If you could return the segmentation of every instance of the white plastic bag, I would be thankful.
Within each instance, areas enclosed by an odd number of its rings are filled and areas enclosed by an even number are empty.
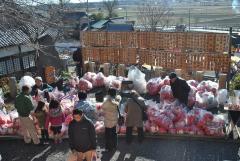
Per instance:
[[[4,101],[2,97],[1,96],[0,94],[0,108],[2,108],[4,104]]]
[[[228,98],[228,93],[227,89],[222,89],[218,91],[218,94],[217,99],[219,104],[223,105],[227,102]]]
[[[240,90],[234,90],[235,96],[235,104],[239,105],[240,103]]]
[[[137,67],[133,66],[131,66],[128,73],[128,79],[131,81],[133,81],[134,88],[137,92],[141,94],[146,93],[146,83],[147,85],[145,78],[145,74],[140,71]]]
[[[18,110],[14,110],[9,113],[11,120],[13,120],[19,117],[19,115],[17,111]]]
[[[217,107],[217,100],[212,92],[197,92],[196,96],[196,100],[197,104],[200,108],[206,108]]]

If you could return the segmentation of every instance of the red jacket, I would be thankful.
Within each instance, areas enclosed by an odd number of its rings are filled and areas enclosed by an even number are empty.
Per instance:
[[[58,109],[50,109],[48,114],[47,117],[45,126],[48,130],[48,128],[50,122],[51,126],[62,126],[62,124],[65,120],[65,117],[61,110],[61,108],[56,108]]]

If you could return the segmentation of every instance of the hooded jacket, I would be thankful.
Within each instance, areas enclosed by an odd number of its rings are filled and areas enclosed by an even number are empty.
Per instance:
[[[76,151],[85,153],[85,152],[96,149],[96,135],[94,126],[92,122],[84,116],[83,115],[81,121],[78,122],[74,120],[70,122],[68,130],[69,140],[70,149],[72,150],[76,150]]]
[[[57,108],[53,109],[50,109],[48,114],[47,117],[45,127],[48,128],[49,124],[50,122],[51,124],[51,126],[62,126],[62,124],[65,120],[64,114],[62,113],[61,108]]]

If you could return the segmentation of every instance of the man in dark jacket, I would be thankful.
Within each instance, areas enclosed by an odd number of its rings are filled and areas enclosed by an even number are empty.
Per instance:
[[[34,120],[29,117],[34,108],[31,99],[30,92],[30,88],[27,86],[23,86],[22,89],[22,93],[17,96],[16,98],[15,105],[15,109],[16,107],[18,114],[19,112],[19,117],[23,132],[24,140],[26,144],[31,143],[31,140],[33,140],[34,144],[39,144],[40,142],[39,138],[38,138],[36,129],[34,125]]]
[[[92,158],[97,155],[96,154],[95,149],[96,151],[96,135],[94,126],[92,122],[84,116],[82,111],[79,109],[74,109],[73,112],[73,116],[74,120],[70,122],[68,131],[70,148],[71,150],[70,157],[69,155],[68,161],[82,161],[83,159],[83,157],[85,157],[87,161],[92,161]]]
[[[182,103],[185,104],[187,107],[188,103],[188,95],[190,91],[190,88],[186,81],[182,79],[177,77],[176,73],[170,73],[169,77],[170,79],[170,83],[173,94],[173,96],[179,100],[181,104]]]
[[[51,86],[45,83],[43,83],[43,81],[41,77],[36,77],[35,79],[35,83],[36,83],[32,88],[32,90],[31,95],[35,95],[38,89],[39,90],[47,92],[51,92],[53,89]]]

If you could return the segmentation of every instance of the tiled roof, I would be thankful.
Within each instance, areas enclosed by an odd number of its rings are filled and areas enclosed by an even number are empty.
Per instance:
[[[122,24],[108,23],[107,28],[106,30],[110,32],[123,32],[130,31],[134,31],[133,25],[131,24]]]
[[[30,26],[30,25],[28,26],[20,27],[20,29],[8,29],[3,26],[0,25],[0,48],[16,45],[25,44],[30,42],[30,40],[29,36],[35,40],[36,39],[37,31],[38,33],[38,38],[43,38],[43,37],[48,35],[54,39],[54,41],[57,37],[59,33],[58,30],[54,29],[47,29],[45,32],[43,28],[36,29],[36,28]],[[27,34],[23,32],[25,29],[30,33],[28,34]],[[25,28],[27,27],[27,29]]]
[[[98,21],[90,26],[93,28],[98,29],[99,29],[103,28],[105,24],[109,22],[109,20],[102,20]]]
[[[0,31],[0,48],[9,46],[18,45],[30,42],[29,38],[23,31],[19,30],[8,30],[4,32],[2,31]]]

